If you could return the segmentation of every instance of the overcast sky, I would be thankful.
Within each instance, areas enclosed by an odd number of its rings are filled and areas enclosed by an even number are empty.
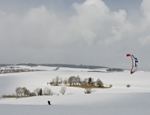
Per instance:
[[[130,69],[131,67],[131,59],[125,55],[128,53],[132,54],[139,59],[139,70],[150,70],[150,10],[150,0],[81,0],[22,0],[0,0],[0,63],[14,64],[21,63],[35,63],[39,64],[44,63],[50,63],[73,64],[94,65]]]

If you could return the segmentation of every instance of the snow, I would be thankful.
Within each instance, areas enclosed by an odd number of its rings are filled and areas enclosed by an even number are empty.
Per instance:
[[[69,115],[99,115],[97,114],[106,115],[150,115],[149,105],[150,107],[150,72],[137,71],[137,72],[131,75],[129,71],[119,72],[88,72],[87,73],[88,69],[63,68],[62,67],[55,71],[53,70],[58,67],[42,67],[44,66],[33,67],[21,66],[21,68],[25,68],[39,70],[45,70],[43,71],[38,71],[28,72],[16,73],[0,74],[0,95],[9,94],[15,94],[15,89],[18,87],[25,87],[31,91],[34,91],[37,87],[42,88],[49,87],[52,91],[54,95],[50,96],[39,96],[24,98],[0,98],[0,115],[26,115],[24,114],[32,115],[36,114],[37,115]],[[57,76],[64,78],[62,79],[68,78],[71,76],[78,76],[82,79],[91,77],[96,81],[99,77],[106,86],[112,84],[113,86],[112,88],[102,89],[101,88],[97,89],[92,89],[92,94],[85,94],[83,88],[68,87],[65,95],[60,95],[60,90],[61,86],[51,86],[46,84],[50,81]],[[52,105],[50,107],[47,103],[48,100],[50,100]],[[127,88],[126,85],[131,84],[131,87]]]

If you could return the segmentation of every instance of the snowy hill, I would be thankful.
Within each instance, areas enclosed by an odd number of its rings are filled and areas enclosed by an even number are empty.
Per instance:
[[[137,72],[131,75],[129,71],[117,72],[87,72],[91,69],[75,68],[68,68],[60,67],[57,71],[53,71],[58,67],[34,66],[36,67],[22,66],[18,67],[29,69],[34,69],[43,70],[45,71],[37,71],[16,73],[0,74],[0,95],[9,94],[15,94],[15,89],[18,87],[25,87],[31,91],[34,91],[38,87],[43,88],[47,87],[51,89],[54,95],[50,96],[39,96],[24,98],[0,98],[0,115],[26,115],[24,114],[33,115],[33,114],[40,115],[50,115],[48,114],[57,115],[77,115],[75,114],[82,115],[97,115],[101,114],[112,115],[149,115],[150,113],[149,107],[150,103],[149,97],[150,93],[150,72],[137,71]],[[67,87],[65,95],[60,94],[60,90],[61,86],[52,86],[46,83],[51,81],[57,76],[64,78],[68,78],[71,76],[78,76],[83,79],[91,77],[95,80],[99,78],[106,85],[112,84],[113,87],[105,89],[100,88],[96,89],[92,89],[91,94],[85,94],[83,88]],[[52,106],[47,106],[47,100],[51,100]],[[131,87],[129,89],[125,86],[130,83]],[[104,71],[106,69],[100,69]]]

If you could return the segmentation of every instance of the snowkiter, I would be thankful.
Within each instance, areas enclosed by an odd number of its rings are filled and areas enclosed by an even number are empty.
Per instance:
[[[51,105],[50,101],[48,99],[48,104]]]

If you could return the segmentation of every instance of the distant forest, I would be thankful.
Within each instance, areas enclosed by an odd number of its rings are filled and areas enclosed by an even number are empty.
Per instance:
[[[62,67],[75,68],[90,69],[91,69],[106,68],[107,72],[115,72],[113,71],[121,72],[125,70],[118,68],[111,68],[103,66],[99,66],[87,65],[81,65],[67,64],[39,64],[27,63],[29,64],[25,63],[21,63],[19,64],[15,64],[18,65],[24,65],[34,67],[39,65],[43,66],[56,67]],[[13,64],[0,64],[0,67],[11,66],[15,65]],[[91,72],[100,72],[98,71],[88,71]]]
[[[101,66],[97,66],[85,65],[81,65],[67,64],[41,64],[27,63],[19,63],[21,64],[17,64],[15,65],[20,65],[33,66],[38,66],[39,65],[44,66],[57,67],[64,67],[75,68],[79,68],[90,69],[103,68],[109,68],[107,67]],[[0,64],[0,67],[8,66],[12,66],[16,64]]]
[[[85,65],[80,65],[66,64],[38,64],[44,66],[58,67],[63,67],[76,68],[90,69],[103,68],[107,68],[109,67],[99,66]]]

